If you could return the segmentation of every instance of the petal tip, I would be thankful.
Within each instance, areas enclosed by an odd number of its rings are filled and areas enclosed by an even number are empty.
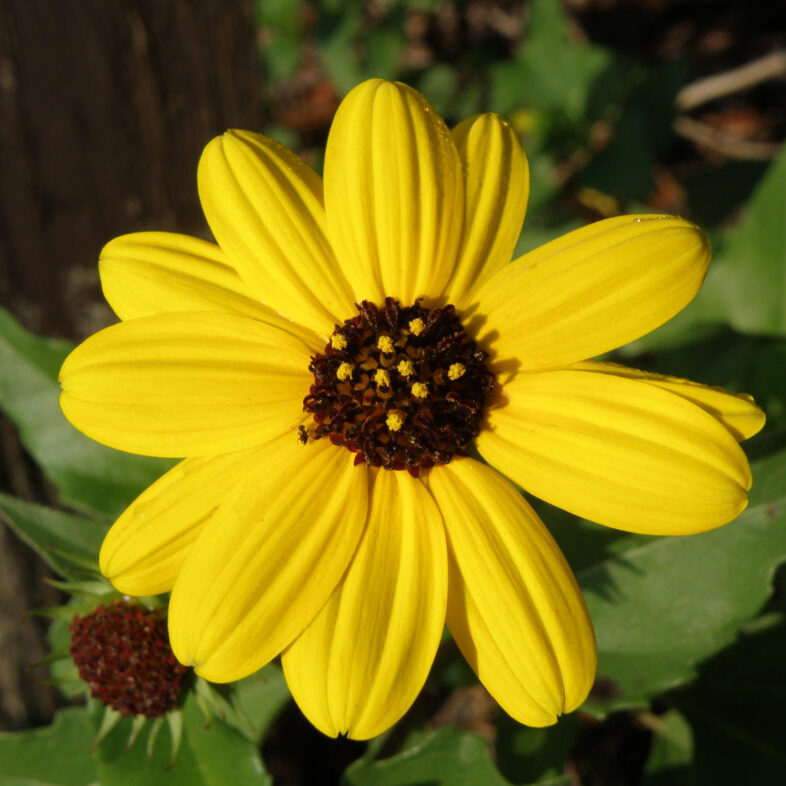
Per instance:
[[[744,434],[743,439],[747,439],[759,433],[764,427],[768,418],[764,409],[755,404],[754,398],[747,396],[754,408],[751,419],[752,421],[748,429]]]
[[[213,141],[218,140],[225,149],[232,147],[244,147],[253,146],[256,141],[262,139],[268,142],[274,141],[261,134],[251,131],[243,129],[232,128],[227,130]]]
[[[360,83],[353,87],[346,95],[344,101],[350,96],[356,98],[364,94],[374,95],[380,88],[386,87],[395,87],[396,83],[380,78],[371,78]]]
[[[200,160],[200,162],[208,156],[220,151],[223,147],[225,139],[229,137],[232,132],[228,130],[210,139],[203,149]]]

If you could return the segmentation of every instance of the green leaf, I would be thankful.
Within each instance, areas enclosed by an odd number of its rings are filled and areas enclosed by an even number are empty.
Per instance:
[[[208,724],[216,716],[257,744],[261,743],[274,719],[290,698],[290,693],[285,681],[281,667],[276,663],[270,663],[249,677],[230,684],[211,684],[197,677],[194,687],[195,698]]]
[[[649,756],[645,768],[644,786],[692,786],[696,782],[691,779],[687,770],[691,764],[693,756],[693,735],[690,725],[682,714],[675,710],[671,710],[660,717],[650,717],[648,724],[655,734]]]
[[[566,118],[577,124],[584,118],[591,83],[610,61],[610,54],[599,47],[571,43],[569,39],[567,18],[559,0],[533,0],[529,6],[529,23],[521,50],[515,60],[508,61],[490,69],[491,83],[491,104],[498,111],[506,113],[518,107],[537,108]]]
[[[65,419],[58,405],[59,387],[57,380],[58,370],[71,346],[64,342],[38,338],[27,332],[6,312],[0,309],[0,406],[18,428],[22,443],[59,491],[61,501],[70,505],[114,517],[147,486],[174,463],[169,460],[156,459],[128,454],[100,445],[79,433]]]
[[[261,742],[274,719],[291,698],[281,667],[275,663],[271,663],[253,675],[237,682],[232,685],[233,700],[237,708],[237,713],[242,720],[241,731],[257,743]]]
[[[265,772],[255,745],[217,719],[208,727],[192,699],[188,699],[183,710],[184,721],[183,740],[176,760],[170,768],[170,751],[165,734],[157,741],[150,759],[145,755],[146,743],[152,724],[148,722],[132,747],[126,750],[133,723],[131,718],[124,718],[117,723],[91,754],[91,749],[105,709],[96,703],[92,713],[83,707],[65,709],[57,713],[52,726],[27,732],[0,734],[0,783],[17,786],[86,786],[99,783],[103,786],[218,786],[270,786],[272,781]]]
[[[93,519],[56,510],[0,493],[0,517],[55,571],[65,578],[73,576],[75,563],[60,553],[72,554],[77,558],[83,558],[97,562],[100,545],[107,530],[107,524]]]
[[[768,784],[781,783],[786,769],[786,751],[782,742],[786,737],[786,720],[782,711],[786,700],[786,617],[775,612],[757,620],[733,646],[701,665],[699,679],[689,689],[669,697],[679,709],[668,713],[663,720],[665,732],[656,737],[647,767],[646,786],[709,784],[713,786],[736,786],[743,783]]]
[[[728,232],[722,254],[716,259],[714,275],[718,285],[712,290],[722,297],[731,326],[742,332],[775,335],[786,335],[786,222],[783,217],[786,203],[786,149],[784,149],[759,184],[739,224]]]
[[[272,36],[263,49],[263,55],[267,78],[272,82],[281,82],[293,77],[301,61],[301,47],[298,39],[294,39],[287,35]]]
[[[272,83],[288,79],[293,76],[301,60],[303,17],[302,9],[299,5],[288,0],[256,0],[254,7],[257,24],[259,28],[259,45],[260,57],[264,64],[268,81]]]
[[[647,706],[652,696],[695,678],[697,664],[731,643],[744,623],[754,617],[771,594],[772,577],[777,566],[786,559],[786,494],[779,488],[780,497],[755,504],[731,524],[711,532],[685,537],[624,536],[608,555],[576,572],[595,627],[599,650],[598,683],[583,709],[599,715],[614,709]],[[786,451],[768,459],[764,467],[754,466],[754,490],[760,477],[783,471]],[[604,549],[596,548],[593,553],[600,555]]]
[[[289,35],[296,35],[303,26],[303,10],[301,6],[288,0],[256,0],[254,6],[256,21],[261,26],[270,26],[287,33]]]
[[[686,189],[689,207],[688,215],[701,226],[715,226],[725,221],[750,199],[752,193],[769,167],[769,162],[729,160],[722,163],[705,164],[703,168],[685,175],[680,181],[682,186]]]
[[[452,109],[454,98],[459,91],[458,75],[456,70],[442,63],[438,63],[425,70],[418,81],[417,88],[429,101],[440,115],[445,115]]]
[[[778,500],[786,491],[786,451],[780,451],[757,461],[753,463],[754,483],[749,495],[749,505],[753,507],[763,506],[770,515],[777,516],[779,504]]]
[[[399,27],[389,26],[384,29],[373,30],[364,35],[365,67],[368,73],[380,78],[389,79],[395,79],[400,68],[399,64],[401,60],[406,43],[403,33]]]
[[[540,245],[563,233],[562,229],[570,231],[583,225],[581,221],[573,220],[556,227],[539,227],[541,217],[552,211],[555,199],[562,185],[557,171],[558,167],[557,158],[544,149],[540,152],[531,150],[529,145],[524,145],[528,148],[530,172],[530,189],[526,220],[513,258]]]
[[[182,738],[175,762],[171,767],[171,732],[174,724],[156,724],[161,732],[152,748],[151,759],[146,754],[155,726],[153,722],[146,722],[141,730],[132,718],[123,718],[106,727],[104,739],[94,746],[106,716],[105,707],[97,701],[91,701],[91,708],[71,708],[58,712],[51,727],[25,732],[0,735],[0,782],[21,786],[78,786],[99,783],[103,786],[136,786],[141,783],[152,786],[246,786],[270,786],[271,780],[264,770],[256,743],[215,716],[208,725],[192,694],[187,697],[182,710]],[[86,687],[78,678],[71,658],[61,662],[66,670],[61,676],[77,691],[86,691]],[[57,623],[53,641],[58,647],[67,646],[70,636],[67,623]],[[138,736],[130,747],[129,741],[135,731]],[[175,731],[179,722],[175,717]]]
[[[49,645],[49,649],[53,652],[65,652],[69,653],[68,657],[57,660],[49,664],[49,674],[61,693],[70,698],[88,693],[87,683],[82,681],[71,654],[71,623],[75,615],[87,613],[73,600],[68,605],[59,607],[70,611],[70,614],[62,619],[53,620],[46,634]]]
[[[95,754],[99,782],[104,786],[136,786],[143,784],[154,786],[234,786],[241,784],[252,786],[270,786],[272,781],[265,771],[255,745],[235,730],[215,717],[208,726],[193,697],[189,695],[183,708],[183,728],[181,744],[174,764],[169,769],[171,736],[168,731],[160,734],[153,747],[151,759],[146,757],[146,745],[151,723],[140,733],[139,738],[130,749],[125,750],[132,726],[131,718],[124,719],[98,747]],[[100,713],[91,715],[91,724],[94,729],[100,717]]]
[[[670,63],[642,76],[631,97],[620,110],[621,116],[614,125],[612,140],[591,162],[580,174],[578,179],[581,185],[624,198],[643,198],[650,194],[654,186],[652,172],[659,154],[672,138],[671,124],[673,117],[674,98],[683,81],[684,71],[680,63]]]
[[[497,733],[495,744],[498,765],[501,772],[513,783],[541,783],[547,779],[560,779],[565,768],[565,762],[572,747],[579,729],[578,717],[575,713],[561,718],[555,725],[543,728],[530,728],[520,725],[507,716],[501,714],[496,723]]]
[[[358,56],[355,45],[357,36],[362,26],[363,18],[363,8],[361,2],[342,3],[335,9],[323,7],[324,13],[320,14],[316,31],[317,49],[323,66],[330,80],[337,86],[339,93],[346,93],[366,77],[358,62]]]
[[[345,786],[436,786],[511,786],[500,774],[491,760],[488,743],[476,734],[448,727],[436,731],[427,733],[417,744],[386,760],[370,762],[359,761],[348,767],[343,780]]]
[[[573,776],[569,775],[564,775],[560,776],[551,777],[547,776],[537,781],[531,781],[523,786],[574,786],[576,782]]]
[[[702,666],[699,679],[689,692],[676,696],[676,702],[690,724],[693,732],[694,754],[694,783],[710,783],[714,786],[734,786],[741,783],[780,783],[786,770],[786,721],[783,710],[786,699],[786,617],[776,613],[760,621],[766,625],[762,630],[745,633],[735,645]]]
[[[51,726],[18,733],[0,733],[0,781],[7,786],[85,786],[97,782],[96,764],[89,753],[93,737],[93,732],[87,722],[86,713],[83,708],[68,708],[58,712]]]

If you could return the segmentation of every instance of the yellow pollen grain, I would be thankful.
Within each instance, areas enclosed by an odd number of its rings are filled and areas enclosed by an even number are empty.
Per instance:
[[[388,354],[394,352],[394,343],[390,336],[382,336],[379,337],[377,344],[378,349],[384,353]]]
[[[386,418],[386,423],[388,430],[394,432],[398,431],[402,428],[404,421],[403,415],[396,411],[391,411]]]
[[[426,328],[425,324],[421,318],[415,318],[408,323],[409,331],[416,336],[419,336]]]
[[[415,382],[411,387],[411,394],[417,398],[423,399],[427,398],[429,394],[429,390],[427,384],[420,382]]]
[[[454,381],[460,378],[466,372],[466,367],[462,364],[457,362],[450,365],[448,370],[447,375],[449,379]]]
[[[336,350],[340,351],[346,348],[348,344],[346,337],[340,334],[333,334],[330,339],[330,343],[332,347]]]
[[[337,369],[336,374],[337,378],[341,381],[344,381],[352,377],[354,369],[351,364],[346,362],[342,362]]]
[[[409,360],[401,360],[397,366],[397,370],[400,375],[406,378],[415,373],[414,364]]]
[[[390,378],[388,372],[384,369],[377,369],[374,375],[374,380],[378,388],[379,387],[390,387]]]

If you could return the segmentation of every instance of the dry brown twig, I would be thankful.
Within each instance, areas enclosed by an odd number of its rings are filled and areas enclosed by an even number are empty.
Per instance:
[[[680,116],[675,119],[673,126],[675,133],[711,151],[730,158],[748,160],[768,160],[776,156],[781,147],[779,143],[762,142],[743,139],[735,135],[701,121],[685,116]]]
[[[786,75],[786,50],[778,50],[744,65],[719,74],[700,79],[684,87],[678,94],[675,101],[677,108],[683,111],[687,111],[717,98],[739,92],[769,79]]]
[[[742,91],[770,79],[786,76],[786,50],[778,50],[744,65],[719,74],[700,79],[684,87],[676,96],[675,105],[679,110],[688,111],[715,99]],[[673,126],[675,133],[713,152],[729,158],[752,160],[765,160],[773,158],[779,151],[781,144],[743,139],[738,136],[691,117],[681,115],[675,119]]]

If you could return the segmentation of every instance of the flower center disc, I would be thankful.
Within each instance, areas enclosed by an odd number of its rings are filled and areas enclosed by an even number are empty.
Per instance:
[[[407,470],[416,477],[420,470],[449,462],[454,454],[468,455],[470,442],[479,434],[483,411],[496,380],[486,366],[487,355],[467,335],[452,304],[439,309],[425,309],[418,299],[413,306],[402,307],[397,300],[388,297],[381,308],[365,300],[358,307],[359,313],[336,329],[322,354],[313,357],[308,369],[314,373],[314,383],[304,401],[304,410],[314,415],[314,425],[300,428],[301,442],[325,437],[357,454],[355,463],[395,470]]]

